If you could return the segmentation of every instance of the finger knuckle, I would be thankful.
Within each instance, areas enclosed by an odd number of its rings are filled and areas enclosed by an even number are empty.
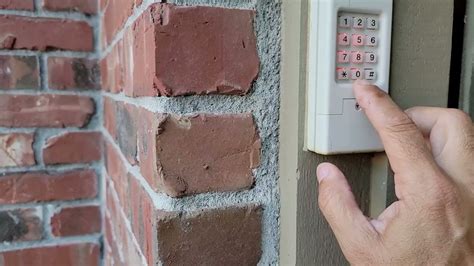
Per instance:
[[[386,128],[388,132],[395,133],[405,133],[418,132],[418,129],[411,119],[405,113],[401,113],[391,117],[389,122],[386,124]]]

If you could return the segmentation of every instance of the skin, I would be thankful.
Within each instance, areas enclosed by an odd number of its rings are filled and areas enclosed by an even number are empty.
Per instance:
[[[353,265],[474,265],[474,126],[469,116],[459,110],[427,107],[418,107],[409,109],[404,112],[395,104],[387,94],[376,87],[359,80],[354,85],[354,91],[358,102],[377,131],[383,143],[394,174],[396,195],[399,200],[391,205],[376,219],[367,218],[359,208],[344,174],[334,165],[327,163],[319,164],[317,171],[319,186],[319,205],[321,210],[331,227],[347,260]]]

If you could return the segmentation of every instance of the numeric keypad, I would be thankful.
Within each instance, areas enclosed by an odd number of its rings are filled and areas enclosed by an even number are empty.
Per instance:
[[[378,48],[379,44],[379,16],[375,15],[340,12],[338,19],[337,46],[336,65],[336,82],[340,82],[345,83],[351,80],[363,79],[373,81],[377,79]]]

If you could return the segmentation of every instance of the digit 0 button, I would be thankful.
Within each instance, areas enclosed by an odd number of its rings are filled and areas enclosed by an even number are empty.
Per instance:
[[[338,36],[338,45],[345,46],[351,45],[350,44],[350,42],[348,34],[344,33],[339,33]]]
[[[351,79],[354,80],[361,79],[362,77],[362,71],[360,69],[356,68],[352,68],[351,71]]]

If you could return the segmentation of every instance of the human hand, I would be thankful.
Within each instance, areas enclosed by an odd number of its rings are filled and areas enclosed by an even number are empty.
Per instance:
[[[413,108],[404,112],[392,101],[388,95],[376,87],[357,81],[353,87],[358,102],[377,131],[383,143],[394,174],[395,190],[398,200],[390,206],[376,219],[370,219],[364,216],[357,204],[345,177],[337,167],[328,163],[319,164],[317,172],[319,185],[319,206],[331,227],[346,258],[352,265],[474,265],[474,129],[471,119],[462,111],[450,109],[421,107]]]

